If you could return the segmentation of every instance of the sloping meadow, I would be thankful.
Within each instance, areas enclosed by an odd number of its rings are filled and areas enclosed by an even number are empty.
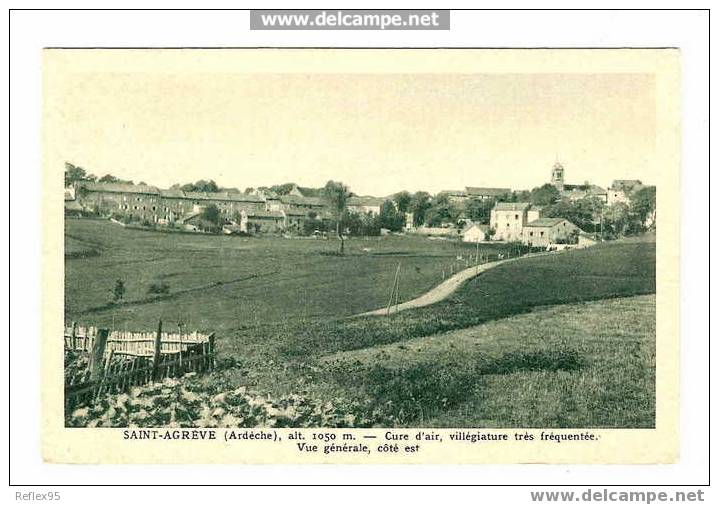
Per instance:
[[[270,344],[281,355],[288,357],[315,357],[343,351],[359,349],[408,340],[475,325],[529,311],[536,307],[656,293],[655,242],[603,243],[592,248],[525,259],[499,266],[484,273],[461,288],[448,299],[433,305],[386,316],[304,320],[289,320],[279,324],[252,327],[238,333],[252,332],[249,340]],[[232,352],[232,342],[228,342],[228,351]],[[245,338],[238,340],[244,347]]]
[[[469,282],[447,300],[431,306],[387,316],[320,320],[302,320],[238,331],[239,339],[227,342],[229,354],[256,349],[256,364],[272,359],[270,367],[283,370],[257,373],[258,382],[274,388],[303,388],[331,398],[348,397],[370,405],[383,421],[399,426],[423,425],[459,426],[650,427],[654,422],[654,297],[635,297],[655,293],[655,243],[648,241],[605,243],[589,249],[525,259],[500,266]],[[475,328],[496,330],[496,334],[466,337]],[[541,307],[564,307],[561,315]],[[596,305],[584,302],[607,300]]]

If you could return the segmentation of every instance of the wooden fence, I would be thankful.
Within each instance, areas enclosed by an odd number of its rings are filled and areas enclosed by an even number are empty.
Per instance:
[[[65,349],[72,355],[74,368],[69,371],[66,361],[65,386],[65,403],[67,407],[94,400],[102,393],[126,391],[131,387],[182,375],[189,372],[201,372],[213,369],[215,365],[215,333],[205,334],[195,332],[188,334],[162,333],[162,325],[160,321],[156,332],[111,331],[100,328],[79,326],[74,323],[64,330]]]

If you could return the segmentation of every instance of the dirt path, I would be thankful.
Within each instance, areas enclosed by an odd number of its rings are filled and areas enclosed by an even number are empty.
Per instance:
[[[453,293],[465,282],[496,266],[529,257],[534,257],[549,254],[550,253],[538,253],[530,254],[516,258],[512,258],[496,261],[475,266],[465,269],[453,275],[429,291],[416,298],[391,307],[390,313],[392,313],[425,306],[433,304],[445,299]],[[352,317],[371,316],[387,315],[387,308],[385,307],[352,316]]]

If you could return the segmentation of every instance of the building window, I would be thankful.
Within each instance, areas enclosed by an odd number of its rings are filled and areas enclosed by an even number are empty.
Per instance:
[[[530,237],[533,237],[533,231],[530,231],[529,234]]]
[[[540,233],[540,237],[541,235],[543,238],[544,234],[544,231],[541,231]]]
[[[515,220],[518,220],[519,216],[518,214],[515,214]]]

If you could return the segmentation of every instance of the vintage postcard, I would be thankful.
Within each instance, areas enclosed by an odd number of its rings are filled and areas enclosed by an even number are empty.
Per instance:
[[[493,49],[45,49],[44,54],[44,179],[43,452],[50,463],[671,463],[678,457],[680,144],[679,53],[674,49],[540,50]]]

